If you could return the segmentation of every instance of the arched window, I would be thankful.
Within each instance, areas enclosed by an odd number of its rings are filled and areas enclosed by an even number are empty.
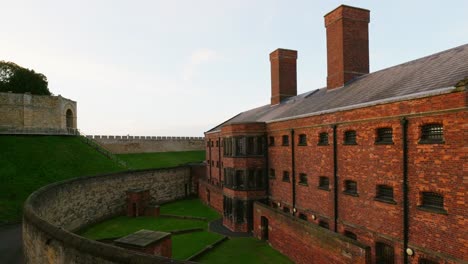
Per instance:
[[[73,113],[69,108],[66,112],[66,127],[69,128],[74,128],[73,123],[74,123],[73,121],[74,117],[73,119]]]

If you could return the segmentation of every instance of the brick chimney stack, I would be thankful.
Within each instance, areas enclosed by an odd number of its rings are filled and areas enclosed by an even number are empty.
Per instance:
[[[278,49],[270,53],[271,71],[271,105],[275,105],[280,103],[284,99],[297,95],[297,74],[296,67],[297,55],[297,51],[293,50],[282,49]]]
[[[343,5],[324,15],[327,38],[327,61],[328,67],[327,88],[332,89],[344,86],[349,81],[359,76],[369,73],[369,55],[368,32],[368,24],[370,20],[370,10]]]

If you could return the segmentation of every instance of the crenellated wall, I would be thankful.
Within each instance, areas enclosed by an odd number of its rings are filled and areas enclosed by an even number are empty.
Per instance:
[[[103,135],[89,135],[87,137],[92,139],[111,152],[115,154],[138,153],[164,152],[179,151],[187,151],[204,150],[204,137],[183,137],[139,136],[125,136]]]

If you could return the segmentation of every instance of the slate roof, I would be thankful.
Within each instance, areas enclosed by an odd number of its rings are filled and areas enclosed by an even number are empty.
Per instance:
[[[326,91],[326,87],[301,94],[287,99],[277,105],[266,105],[243,112],[212,129],[207,133],[217,131],[224,125],[234,123],[253,122],[270,122],[310,115],[331,112],[360,107],[391,101],[405,100],[412,97],[425,96],[432,93],[436,94],[453,89],[458,82],[468,77],[468,44],[460,46],[425,57],[361,76],[348,83],[343,87]]]

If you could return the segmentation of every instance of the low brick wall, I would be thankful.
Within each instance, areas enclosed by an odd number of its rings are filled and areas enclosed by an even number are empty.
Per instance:
[[[149,189],[153,202],[158,203],[184,198],[187,194],[187,187],[189,196],[194,192],[189,166],[171,168],[152,170],[130,171],[92,177],[83,177],[53,184],[43,187],[32,194],[25,203],[23,221],[23,246],[26,263],[156,263],[184,263],[161,257],[145,255],[110,245],[86,239],[77,235],[72,232],[112,216],[123,214],[125,207],[125,191],[131,188],[140,188]]]
[[[254,205],[254,236],[262,240],[262,233],[261,218],[264,217],[268,219],[268,240],[273,247],[287,256],[296,263],[313,264],[313,263],[344,264],[365,264],[370,263],[370,248],[359,242],[294,217],[260,203],[256,202]]]
[[[185,151],[204,150],[205,148],[204,137],[167,137],[145,136],[127,136],[91,135],[87,138],[94,139],[99,144],[111,152],[115,154],[138,153],[166,152],[177,151]]]

